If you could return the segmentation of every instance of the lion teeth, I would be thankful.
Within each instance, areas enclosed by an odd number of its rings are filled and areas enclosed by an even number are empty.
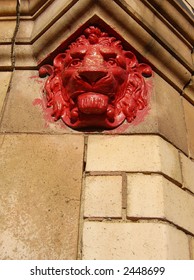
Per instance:
[[[88,114],[100,114],[105,112],[107,108],[108,104],[108,97],[104,95],[85,94],[84,94],[78,97],[78,107],[81,112]]]

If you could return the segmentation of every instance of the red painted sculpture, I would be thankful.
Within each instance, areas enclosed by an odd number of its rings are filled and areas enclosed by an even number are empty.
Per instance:
[[[44,89],[47,99],[47,106],[53,108],[53,117],[57,120],[60,118],[69,126],[73,128],[96,127],[111,129],[120,125],[125,119],[131,123],[136,117],[138,111],[143,109],[147,104],[147,99],[148,91],[146,82],[144,77],[149,77],[153,74],[151,68],[146,64],[139,64],[135,56],[132,52],[123,50],[121,43],[113,37],[110,37],[99,29],[92,26],[85,30],[84,35],[80,36],[75,42],[71,44],[67,50],[63,53],[58,54],[53,61],[53,66],[49,65],[42,66],[39,71],[40,76],[50,75],[45,84]]]

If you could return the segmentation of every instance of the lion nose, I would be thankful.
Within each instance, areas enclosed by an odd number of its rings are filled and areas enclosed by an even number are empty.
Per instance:
[[[95,70],[89,69],[91,70],[82,70],[78,71],[79,73],[79,74],[83,80],[91,84],[96,82],[98,81],[107,75],[108,72],[106,70],[102,69]]]

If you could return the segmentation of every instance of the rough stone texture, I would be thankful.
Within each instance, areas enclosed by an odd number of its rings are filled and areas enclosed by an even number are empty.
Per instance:
[[[154,12],[141,2],[142,1],[126,0],[124,5],[127,6],[126,3],[128,4],[128,8],[132,7],[137,16],[138,14],[140,19],[142,16],[144,19],[144,24],[148,23],[147,24],[152,31],[157,37],[159,32],[160,34],[160,38],[162,38],[163,42],[167,42],[171,44],[171,48],[177,53],[179,53],[181,59],[187,61],[187,63],[191,65],[191,48],[184,43],[186,42],[181,41],[176,32],[173,32],[169,30],[169,26],[165,23],[162,17],[158,16],[157,12],[161,12],[161,9],[159,8]]]
[[[0,23],[0,31],[1,29],[0,36],[0,42],[4,42],[2,43],[8,42],[12,42],[13,35],[15,30],[16,24],[16,22],[17,21],[9,19],[11,20],[1,20]]]
[[[12,65],[11,58],[11,42],[10,44],[2,45],[0,45],[0,69],[6,70],[7,69],[11,69]]]
[[[165,219],[190,232],[194,234],[194,197],[188,193],[182,190],[178,187],[166,179],[162,176],[158,175],[151,175],[136,174],[132,175],[128,175],[128,189],[127,212],[127,216],[131,218],[131,217],[140,218],[158,218]]]
[[[21,17],[19,26],[18,31],[16,36],[16,40],[17,44],[19,41],[20,43],[25,42],[28,40],[30,41],[31,40],[31,36],[34,25],[34,21],[32,20],[25,20],[23,17],[22,19]]]
[[[190,243],[190,249],[191,255],[191,259],[194,260],[194,238],[191,238]]]
[[[187,101],[188,99],[193,105],[194,103],[194,76],[192,76],[188,85],[184,88],[182,93],[185,98],[186,96]],[[192,53],[193,62],[194,64],[194,53]]]
[[[161,172],[176,180],[180,183],[182,180],[178,152],[173,146],[161,138],[157,136],[136,136],[133,135],[129,136],[89,136],[88,142],[87,159],[86,171],[126,171],[137,172],[141,171],[154,172]]]
[[[63,133],[69,130],[64,126],[62,122],[54,122],[53,118],[51,117],[51,113],[50,109],[44,107],[46,103],[42,94],[44,79],[38,78],[38,71],[32,70],[18,70],[14,72],[10,90],[10,92],[2,123],[1,130],[3,132],[59,132]]]
[[[117,223],[95,222],[85,222],[83,233],[83,259],[86,260],[90,259],[95,260],[106,260],[110,259],[119,260],[138,260],[145,259],[150,260],[159,259],[163,259],[167,260],[172,259],[189,259],[189,251],[188,238],[184,233],[169,225],[157,223]]]
[[[119,218],[122,214],[122,176],[89,176],[91,177],[86,177],[85,186],[84,209],[84,217],[115,217]]]
[[[9,72],[0,72],[0,86],[1,84],[0,89],[0,112],[1,112],[3,105],[6,94],[9,86],[11,75],[13,73]]]
[[[194,14],[193,10],[194,6],[194,0],[183,0],[184,3],[190,12],[190,13]]]
[[[76,259],[77,249],[78,228],[82,169],[83,147],[84,145],[82,136],[42,135],[23,135],[9,135],[1,136],[0,165],[0,216],[0,259]]]
[[[153,218],[165,218],[164,202],[163,189],[163,180],[162,176],[155,174],[150,175],[136,174],[128,174],[127,177],[127,216],[129,217],[144,218],[142,217]]]
[[[37,62],[34,56],[32,46],[30,45],[15,45],[15,66],[18,67],[24,67],[28,69],[32,68],[30,67],[35,67],[37,66]]]
[[[159,75],[155,74],[154,79],[156,99],[156,107],[158,122],[158,130],[161,135],[163,135],[171,142],[186,153],[188,153],[188,150],[186,134],[186,127],[184,119],[183,107],[182,105],[181,98],[178,92],[172,87],[163,79]]]
[[[189,154],[193,159],[194,157],[194,124],[194,106],[187,101],[188,100],[183,99],[183,105],[185,114],[185,118],[187,131],[188,141],[189,150]]]
[[[188,158],[183,154],[181,152],[180,157],[182,166],[183,182],[183,187],[188,189],[192,192],[194,193],[194,161]]]

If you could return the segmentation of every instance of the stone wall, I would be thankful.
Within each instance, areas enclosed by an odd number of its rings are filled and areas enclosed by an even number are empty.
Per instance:
[[[190,14],[175,1],[141,1],[50,1],[15,1],[9,0],[6,5],[0,0],[0,83],[0,110],[1,114],[0,133],[0,259],[186,259],[194,259],[194,125],[193,60],[193,20]],[[114,29],[153,65],[154,74],[152,80],[153,86],[150,103],[150,110],[143,122],[137,125],[130,125],[125,129],[108,131],[78,132],[67,127],[60,121],[54,122],[45,109],[42,90],[45,80],[38,77],[38,65],[78,28],[88,20],[95,24],[97,20],[102,20]],[[118,18],[124,18],[122,23]]]

